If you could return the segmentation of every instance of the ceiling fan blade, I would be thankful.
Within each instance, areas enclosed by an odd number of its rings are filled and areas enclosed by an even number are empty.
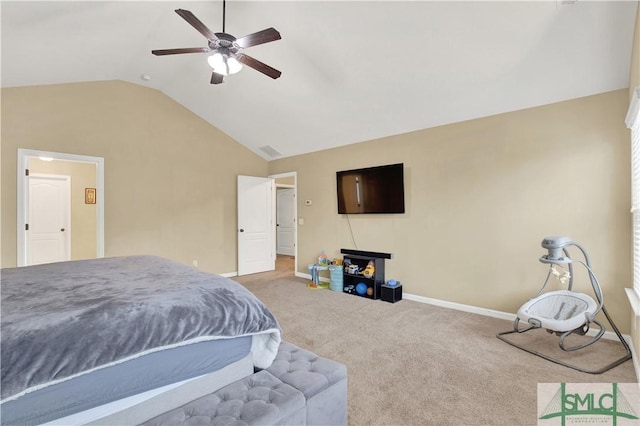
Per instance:
[[[281,71],[271,67],[257,60],[256,59],[245,54],[240,53],[236,55],[237,60],[242,63],[274,79],[278,79],[281,75]]]
[[[192,53],[205,53],[211,50],[207,47],[198,47],[196,48],[184,48],[166,49],[152,50],[152,54],[157,56],[177,54]]]
[[[213,72],[212,74],[210,83],[213,84],[219,84],[223,83],[223,78],[225,77],[221,74],[220,74]]]
[[[270,28],[236,39],[236,42],[240,47],[245,48],[281,39],[280,33],[273,28]]]
[[[188,22],[192,26],[209,40],[214,40],[214,41],[218,39],[216,35],[189,10],[178,9],[174,11]]]

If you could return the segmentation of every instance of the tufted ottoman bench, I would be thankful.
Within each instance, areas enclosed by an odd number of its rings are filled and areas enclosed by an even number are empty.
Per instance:
[[[230,384],[211,394],[207,395],[161,415],[145,423],[150,426],[205,425],[347,425],[347,374],[345,365],[326,359],[286,342],[282,342],[275,360],[269,368]]]
[[[286,342],[282,342],[277,355],[273,363],[266,371],[303,393],[306,400],[306,409],[307,415],[306,424],[313,425],[342,425],[347,423],[347,371],[344,365],[328,359],[319,357],[313,353]]]

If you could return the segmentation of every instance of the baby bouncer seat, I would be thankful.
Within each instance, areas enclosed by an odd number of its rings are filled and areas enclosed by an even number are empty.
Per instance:
[[[539,261],[550,266],[547,277],[538,295],[525,303],[517,312],[513,330],[497,334],[498,338],[513,346],[558,364],[586,373],[600,374],[630,359],[632,354],[630,348],[606,310],[600,285],[591,267],[588,255],[581,246],[567,237],[545,237],[542,242],[542,247],[548,250],[548,254],[541,257]],[[549,333],[559,336],[559,347],[564,351],[570,352],[585,348],[599,340],[604,334],[606,330],[603,324],[595,318],[601,311],[625,349],[625,355],[599,369],[585,369],[546,354],[541,353],[509,340],[505,336],[514,333],[523,333],[536,329],[546,329]],[[586,294],[573,291],[573,263],[578,263],[586,268],[596,300]],[[566,290],[543,292],[551,276],[555,276],[562,283],[568,283]],[[565,339],[572,334],[587,336],[586,340],[572,346],[565,343]],[[567,249],[572,246],[581,251],[584,261],[575,260],[571,258]],[[598,327],[597,332],[587,334],[592,324]],[[559,272],[557,266],[566,267],[569,271]],[[522,328],[520,322],[527,323]]]

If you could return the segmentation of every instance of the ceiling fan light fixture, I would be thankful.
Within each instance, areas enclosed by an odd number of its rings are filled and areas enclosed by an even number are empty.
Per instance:
[[[212,69],[221,68],[224,66],[224,59],[221,53],[217,52],[212,55],[209,56],[207,60]]]
[[[229,74],[234,74],[240,71],[243,67],[243,65],[233,56],[232,56],[227,59],[226,64],[227,65]]]
[[[225,76],[237,73],[243,68],[242,64],[233,56],[217,52],[210,56],[209,56],[207,60],[212,69],[217,73]]]

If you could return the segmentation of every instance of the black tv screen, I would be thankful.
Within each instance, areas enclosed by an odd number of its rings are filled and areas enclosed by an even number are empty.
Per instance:
[[[373,167],[342,171],[337,171],[337,198],[339,214],[405,213],[404,192],[404,182],[403,163]]]

